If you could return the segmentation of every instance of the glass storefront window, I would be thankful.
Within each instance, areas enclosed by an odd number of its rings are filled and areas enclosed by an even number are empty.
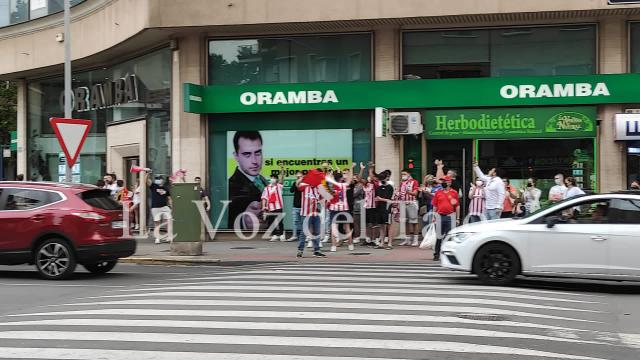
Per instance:
[[[105,173],[106,149],[106,126],[125,121],[147,119],[148,154],[157,156],[149,159],[148,166],[162,173],[170,173],[171,158],[169,129],[170,115],[171,50],[163,49],[111,67],[73,74],[72,85],[74,93],[74,106],[73,117],[93,120],[94,124],[80,154],[79,182],[94,183]],[[36,180],[59,181],[61,170],[60,148],[49,122],[50,117],[61,117],[64,113],[64,81],[62,77],[57,77],[28,83],[28,123],[29,179]],[[116,90],[108,91],[114,81],[131,80],[131,94],[134,98],[116,104]],[[91,103],[97,99],[100,103]]]
[[[631,23],[630,26],[630,71],[634,73],[640,73],[640,23]]]
[[[371,34],[342,34],[341,35],[311,36],[225,40],[214,40],[209,42],[209,84],[249,84],[327,82],[346,81],[371,81]]]
[[[502,177],[510,179],[513,186],[521,189],[529,177],[537,178],[537,187],[542,190],[542,199],[547,200],[549,190],[554,184],[554,176],[559,173],[576,178],[579,186],[586,191],[596,191],[595,139],[590,138],[585,139],[548,139],[498,140],[480,140],[478,148],[479,158],[479,165],[483,169],[499,168],[502,172]]]
[[[63,11],[63,0],[0,0],[0,27],[6,26],[35,19],[59,12]],[[74,6],[87,0],[71,0],[69,5]]]
[[[527,76],[566,75],[581,75],[596,73],[596,28],[592,25],[576,25],[572,26],[527,27],[494,29],[409,32],[403,34],[403,75],[405,79],[431,78]]]

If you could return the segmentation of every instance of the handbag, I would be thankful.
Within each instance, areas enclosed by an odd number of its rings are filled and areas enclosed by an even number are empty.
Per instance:
[[[436,244],[437,238],[436,228],[434,223],[433,223],[429,225],[425,235],[419,247],[421,249],[433,249],[435,244]]]

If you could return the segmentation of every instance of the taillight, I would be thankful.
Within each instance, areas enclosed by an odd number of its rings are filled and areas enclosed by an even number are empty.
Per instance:
[[[77,216],[83,219],[93,221],[100,221],[105,219],[105,216],[103,216],[97,213],[93,212],[73,212],[72,215]]]

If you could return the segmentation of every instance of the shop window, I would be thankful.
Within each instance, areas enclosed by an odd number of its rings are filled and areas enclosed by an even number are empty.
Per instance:
[[[333,81],[371,81],[371,34],[345,34],[343,35],[311,36],[230,40],[214,40],[209,42],[209,82],[213,84],[253,84],[276,83],[299,83]]]
[[[562,75],[583,75],[596,73],[596,36],[595,27],[590,25],[570,26],[530,27],[479,30],[407,32],[403,36],[403,75],[405,79],[433,78],[527,76]]]
[[[0,27],[6,26],[27,21],[63,11],[63,0],[0,0]],[[86,0],[71,0],[69,5],[74,6]]]
[[[554,184],[554,176],[560,172],[566,177],[571,176],[577,179],[579,187],[588,192],[595,191],[596,187],[595,150],[594,139],[551,139],[503,140],[480,140],[478,150],[481,169],[499,168],[502,172],[503,176],[510,179],[512,185],[520,189],[524,188],[524,184],[528,178],[537,178],[537,187],[542,190],[542,200],[547,199],[549,190]]]
[[[104,103],[80,103],[76,100],[72,114],[74,118],[90,119],[94,122],[80,155],[73,178],[84,183],[93,183],[105,173],[106,145],[106,126],[120,122],[147,119],[149,155],[156,151],[159,160],[148,165],[156,170],[168,173],[171,156],[170,147],[169,132],[171,75],[171,53],[167,48],[109,67],[73,74],[72,87],[75,93],[80,94],[85,99],[91,99],[91,95],[101,91],[108,95],[108,87],[114,81],[127,80],[131,85],[130,98],[125,101],[107,100],[108,96],[95,96],[94,99],[104,99]],[[28,83],[28,129],[30,136],[28,140],[29,179],[36,180],[58,181],[64,177],[64,167],[60,167],[63,160],[57,140],[49,123],[50,117],[61,117],[64,113],[63,99],[64,89],[63,76],[56,77]],[[120,177],[124,174],[116,174]]]
[[[10,23],[13,24],[26,21],[29,19],[29,4],[27,0],[10,0],[10,8],[9,6],[10,14]]]
[[[634,73],[640,73],[640,23],[631,23],[630,26],[630,71]]]

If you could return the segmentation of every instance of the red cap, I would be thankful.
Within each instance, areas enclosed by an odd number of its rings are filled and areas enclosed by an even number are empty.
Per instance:
[[[440,179],[440,180],[448,182],[448,181],[452,181],[452,178],[448,176],[445,176]]]

